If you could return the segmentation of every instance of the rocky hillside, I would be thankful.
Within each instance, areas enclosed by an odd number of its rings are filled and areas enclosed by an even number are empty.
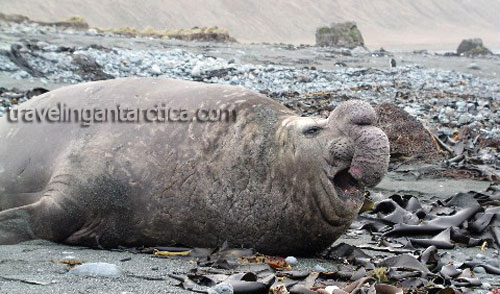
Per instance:
[[[216,26],[227,28],[233,37],[243,42],[261,42],[314,43],[316,28],[334,22],[355,21],[363,34],[367,46],[372,48],[382,46],[389,48],[413,49],[420,48],[449,50],[457,48],[459,41],[465,38],[481,37],[490,48],[500,51],[500,19],[497,12],[500,11],[500,0],[356,0],[286,0],[264,1],[226,0],[187,0],[183,1],[167,0],[149,0],[147,6],[140,0],[108,1],[87,0],[84,5],[81,1],[73,0],[58,1],[54,0],[0,0],[1,12],[23,14],[35,20],[48,21],[55,21],[78,15],[84,17],[91,26],[108,27],[132,26],[139,28],[150,26],[158,29],[171,28],[190,28],[196,26]]]

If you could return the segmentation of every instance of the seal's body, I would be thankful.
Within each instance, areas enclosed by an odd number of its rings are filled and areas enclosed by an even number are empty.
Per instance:
[[[12,122],[5,115],[0,120],[0,244],[11,244],[30,239],[41,238],[63,243],[100,247],[183,244],[187,246],[214,247],[227,240],[230,245],[252,247],[267,254],[311,254],[328,246],[344,232],[356,216],[362,202],[362,184],[372,186],[379,182],[387,169],[389,150],[387,137],[377,128],[372,126],[376,117],[372,107],[362,102],[348,102],[341,105],[326,119],[299,117],[280,104],[262,95],[242,88],[154,78],[131,78],[87,83],[58,89],[32,99],[18,107],[18,116],[26,109],[46,109],[63,105],[67,109],[96,109],[139,108],[143,111],[157,107],[172,111],[185,111],[186,116],[179,119],[178,113],[168,121],[148,121],[152,117],[125,122],[94,122],[85,127],[78,123],[41,121],[36,123]],[[202,122],[209,111],[220,111],[221,117]]]

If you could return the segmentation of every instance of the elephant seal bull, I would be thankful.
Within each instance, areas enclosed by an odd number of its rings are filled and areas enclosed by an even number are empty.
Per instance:
[[[61,88],[34,98],[20,106],[15,117],[12,112],[0,119],[0,244],[11,244],[37,238],[69,244],[106,248],[118,246],[152,246],[174,244],[203,247],[214,247],[227,240],[229,245],[251,247],[268,254],[285,254],[308,255],[328,247],[346,230],[355,218],[362,203],[362,186],[374,186],[381,180],[387,169],[389,157],[389,143],[384,133],[373,125],[377,116],[369,104],[359,101],[345,102],[336,108],[327,119],[298,116],[280,104],[258,93],[238,87],[169,80],[160,78],[128,78],[87,83]],[[137,120],[132,123],[114,120],[93,122],[85,126],[74,122],[52,121],[43,116],[20,119],[33,109],[42,112],[63,104],[66,109],[116,109],[117,105],[145,109],[160,105],[170,110],[221,110],[227,115],[235,114],[235,118],[207,121],[197,116],[184,120],[155,121]]]

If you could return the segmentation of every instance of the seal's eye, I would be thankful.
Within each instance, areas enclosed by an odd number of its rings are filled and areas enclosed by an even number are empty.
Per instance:
[[[318,134],[318,133],[323,129],[317,126],[312,126],[314,127],[307,128],[303,133],[304,135],[309,136],[314,136]]]

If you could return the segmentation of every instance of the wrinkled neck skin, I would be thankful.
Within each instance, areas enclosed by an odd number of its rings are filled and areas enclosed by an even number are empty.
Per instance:
[[[274,162],[270,175],[272,183],[280,183],[282,197],[287,205],[293,206],[296,210],[295,216],[292,212],[289,217],[302,224],[302,239],[311,241],[310,246],[318,251],[327,247],[345,231],[356,217],[363,202],[362,187],[373,187],[381,181],[388,168],[390,147],[388,138],[380,129],[374,126],[378,117],[374,110],[368,103],[356,100],[351,100],[340,104],[327,119],[286,115],[281,116],[275,130],[270,160]]]
[[[376,154],[388,151],[387,140],[369,124],[347,127],[352,121],[342,124],[343,120],[298,117],[290,111],[279,109],[273,104],[247,105],[240,108],[236,122],[229,127],[221,124],[207,124],[200,128],[192,128],[198,132],[186,137],[201,139],[189,140],[182,152],[182,160],[174,160],[178,163],[173,172],[171,167],[160,174],[171,175],[166,177],[175,181],[165,181],[168,186],[159,188],[149,207],[153,211],[152,230],[145,232],[146,237],[153,236],[151,240],[165,239],[182,240],[188,246],[215,247],[227,240],[230,246],[248,247],[267,254],[286,255],[311,255],[327,248],[345,232],[355,218],[362,204],[360,194],[339,193],[332,180],[339,172],[352,169],[352,163],[360,163],[360,181],[375,183],[378,179],[373,171],[384,171],[386,158]],[[354,157],[363,144],[367,145],[360,153],[370,155]],[[376,150],[369,146],[375,146],[380,137],[382,149]],[[364,163],[369,163],[372,168],[367,168]],[[309,131],[319,129],[318,133]]]
[[[238,229],[228,228],[232,239],[230,243],[254,248],[267,254],[282,254],[311,255],[327,248],[346,230],[357,215],[361,205],[360,199],[342,200],[337,197],[332,184],[327,176],[348,167],[352,153],[349,142],[338,129],[326,125],[327,120],[314,118],[302,118],[287,112],[263,109],[261,115],[258,111],[250,112],[238,129],[235,144],[226,144],[229,149],[223,151],[226,157],[232,152],[245,156],[231,159],[234,164],[231,172],[234,200],[229,214],[235,217],[226,224],[235,223]],[[312,125],[318,125],[324,128],[323,133],[316,138],[304,138],[303,130]],[[349,159],[332,161],[332,152],[340,150],[334,146],[345,146],[345,154],[338,154]]]

